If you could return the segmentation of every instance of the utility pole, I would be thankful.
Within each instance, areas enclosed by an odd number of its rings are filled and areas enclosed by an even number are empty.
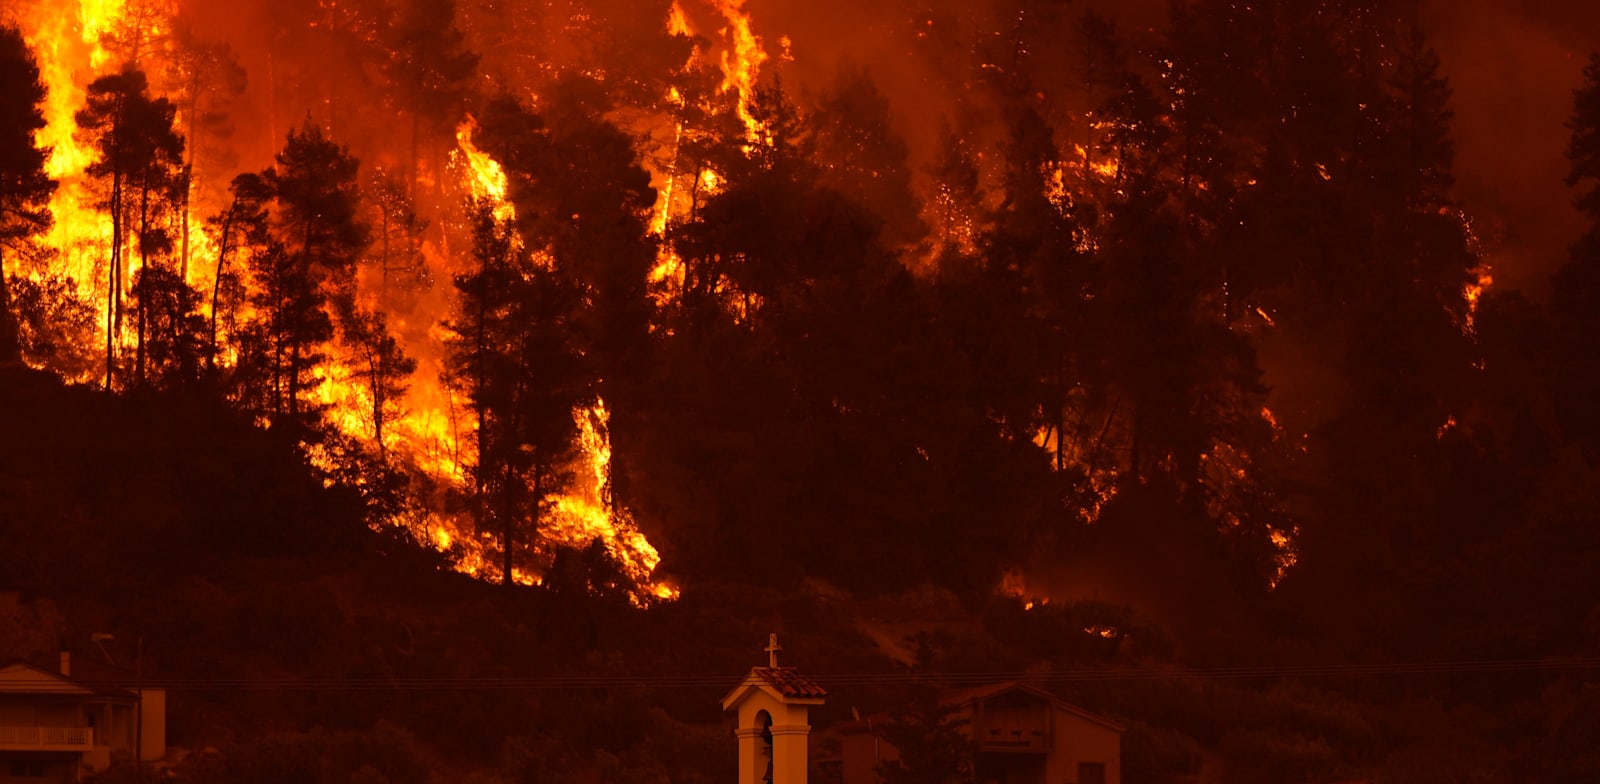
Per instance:
[[[135,735],[134,754],[136,769],[143,770],[144,755],[142,742],[144,713],[143,706],[142,673],[142,654],[143,640],[142,635],[138,639],[136,649],[136,673],[135,677],[136,693]]]

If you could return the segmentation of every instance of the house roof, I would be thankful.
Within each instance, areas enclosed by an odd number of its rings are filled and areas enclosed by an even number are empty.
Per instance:
[[[801,674],[796,667],[754,667],[744,680],[722,699],[723,710],[728,710],[752,690],[764,691],[783,703],[804,704],[821,704],[828,693],[820,684]]]
[[[111,685],[117,681],[111,679],[82,679],[65,676],[52,669],[21,660],[14,660],[0,666],[0,694],[59,695],[84,697],[95,696],[114,699],[135,699],[133,692]]]
[[[941,698],[941,703],[967,705],[988,700],[1009,693],[1017,693],[1026,694],[1050,702],[1055,708],[1119,733],[1124,732],[1127,727],[1108,718],[1072,704],[1043,689],[1023,681],[1008,681],[974,688],[946,691]]]
[[[827,696],[827,691],[812,679],[799,673],[796,667],[757,667],[752,669],[751,676],[760,679],[786,697],[813,698],[823,698]]]

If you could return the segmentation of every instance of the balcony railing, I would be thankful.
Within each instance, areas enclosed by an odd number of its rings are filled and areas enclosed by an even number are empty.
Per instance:
[[[93,728],[83,727],[7,726],[0,724],[0,748],[9,749],[54,749],[58,750],[87,749],[93,745]]]

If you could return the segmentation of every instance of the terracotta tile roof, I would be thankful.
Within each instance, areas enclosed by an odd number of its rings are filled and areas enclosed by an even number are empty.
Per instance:
[[[752,669],[752,675],[759,678],[768,685],[773,687],[786,697],[807,698],[822,698],[827,696],[826,690],[820,685],[806,676],[800,674],[796,667],[757,667]]]

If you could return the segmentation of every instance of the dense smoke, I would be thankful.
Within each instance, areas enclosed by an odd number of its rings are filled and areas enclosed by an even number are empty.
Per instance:
[[[1459,194],[1471,212],[1481,219],[1495,258],[1497,284],[1542,298],[1548,290],[1548,277],[1563,260],[1583,225],[1567,191],[1558,185],[1570,170],[1565,154],[1567,120],[1586,59],[1600,41],[1600,8],[1585,2],[1512,3],[1479,0],[1430,4],[1422,22],[1432,34],[1455,93],[1455,137],[1457,142]]]

